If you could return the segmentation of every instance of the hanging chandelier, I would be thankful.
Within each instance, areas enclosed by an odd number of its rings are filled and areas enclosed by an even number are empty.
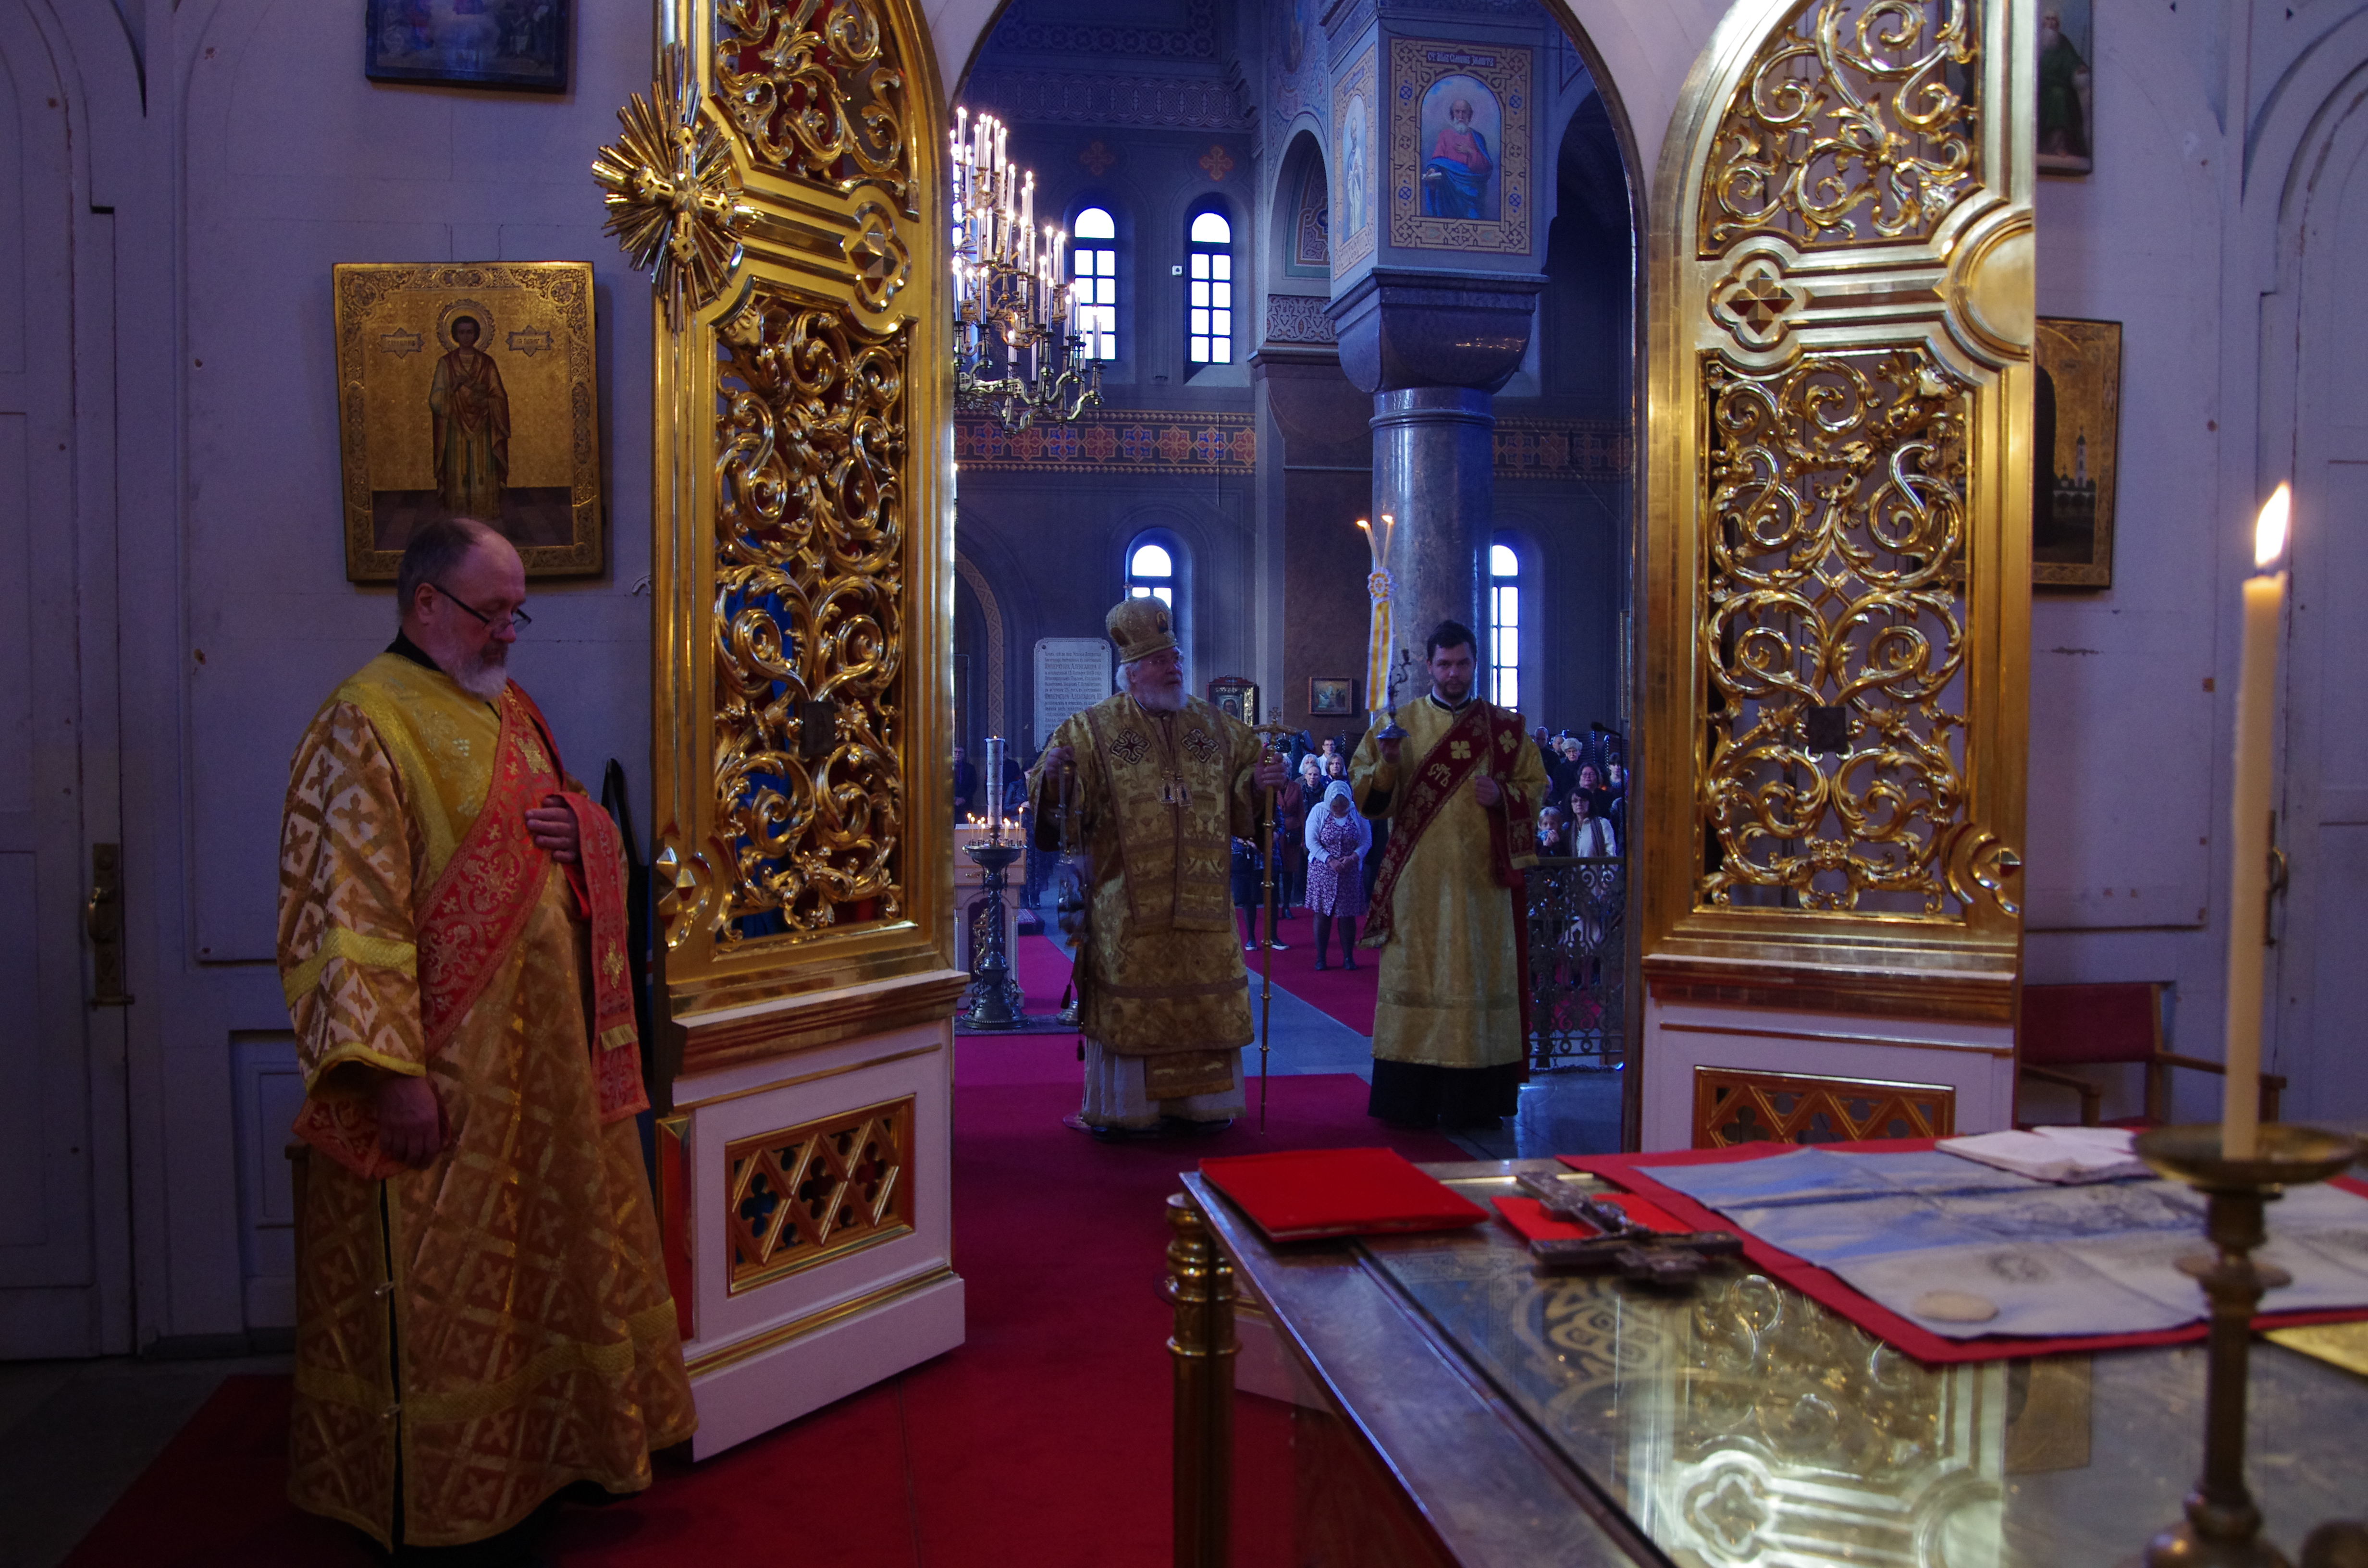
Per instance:
[[[957,411],[995,415],[1008,432],[1021,430],[1040,417],[1070,423],[1100,397],[1100,367],[1077,331],[1077,303],[1065,267],[1066,234],[1048,224],[1040,233],[1034,224],[1034,176],[1007,161],[1007,127],[987,114],[973,120],[961,108],[949,142],[953,184],[954,378]]]

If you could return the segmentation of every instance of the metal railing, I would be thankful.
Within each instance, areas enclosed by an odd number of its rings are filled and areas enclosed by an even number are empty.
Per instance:
[[[1532,1070],[1622,1065],[1625,1052],[1625,862],[1618,858],[1544,858],[1526,873],[1531,1000],[1529,1048]]]

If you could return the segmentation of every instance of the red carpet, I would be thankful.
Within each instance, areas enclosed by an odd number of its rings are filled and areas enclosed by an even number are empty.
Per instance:
[[[1025,1000],[1024,1012],[1032,1017],[1054,1015],[1059,1011],[1064,992],[1070,979],[1072,961],[1050,938],[1040,935],[1019,936],[1011,959]]]
[[[1167,1236],[1162,1199],[1202,1155],[1386,1143],[1418,1160],[1462,1157],[1443,1138],[1388,1132],[1364,1116],[1365,1085],[1347,1074],[1275,1078],[1268,1135],[1243,1124],[1212,1138],[1130,1145],[1101,1145],[1058,1124],[1077,1105],[1077,1070],[1068,1037],[963,1038],[955,1130],[956,1267],[968,1281],[969,1343],[954,1352],[700,1466],[663,1466],[651,1492],[602,1510],[566,1509],[547,1548],[549,1562],[615,1568],[741,1560],[815,1568],[950,1568],[1025,1562],[1032,1568],[1112,1568],[1169,1560],[1169,1361],[1163,1348],[1169,1315],[1157,1292]],[[299,1514],[284,1502],[287,1379],[231,1378],[69,1559],[72,1568],[233,1564],[243,1568],[359,1568],[381,1560],[347,1528]],[[1282,1563],[1288,1549],[1289,1477],[1244,1465],[1236,1512],[1238,1564]],[[1285,1409],[1245,1398],[1236,1441],[1244,1456],[1278,1452]]]
[[[1303,910],[1278,925],[1285,949],[1271,954],[1274,984],[1318,1008],[1359,1034],[1370,1037],[1373,1031],[1379,952],[1360,951],[1357,971],[1343,971],[1338,920],[1326,955],[1330,968],[1321,972],[1315,971],[1314,917]],[[1266,955],[1247,950],[1243,956],[1250,971],[1253,1006],[1259,993],[1259,967]]]

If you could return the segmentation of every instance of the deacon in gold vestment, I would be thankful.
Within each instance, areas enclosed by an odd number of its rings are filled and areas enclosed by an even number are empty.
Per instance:
[[[1104,1136],[1159,1130],[1165,1120],[1221,1126],[1246,1108],[1238,1053],[1254,1038],[1246,975],[1231,901],[1231,840],[1260,833],[1259,790],[1281,784],[1285,769],[1242,722],[1186,693],[1167,607],[1154,597],[1123,601],[1107,616],[1126,689],[1068,719],[1056,730],[1029,782],[1040,849],[1058,849],[1064,813],[1076,825],[1087,856],[1088,927],[1080,938],[1079,1021],[1086,1041],[1086,1083],[1077,1124]]]
[[[1536,860],[1533,817],[1548,786],[1543,761],[1519,714],[1472,696],[1476,662],[1472,631],[1450,620],[1430,634],[1431,695],[1395,710],[1404,739],[1385,742],[1368,732],[1350,765],[1351,784],[1360,812],[1392,823],[1362,941],[1382,950],[1373,1041],[1375,1067],[1368,1111],[1394,1126],[1486,1126],[1515,1111],[1525,1051],[1520,956],[1514,906],[1519,873]]]
[[[525,583],[516,551],[483,525],[458,519],[423,528],[404,558],[402,636],[332,694],[298,746],[283,822],[278,955],[309,1094],[296,1130],[308,1144],[302,1190],[290,1494],[301,1507],[350,1523],[391,1548],[487,1544],[472,1561],[521,1561],[554,1495],[579,1483],[624,1494],[651,1483],[650,1451],[688,1437],[696,1425],[632,1112],[643,1107],[621,933],[621,847],[605,815],[564,782],[547,729],[503,669]]]

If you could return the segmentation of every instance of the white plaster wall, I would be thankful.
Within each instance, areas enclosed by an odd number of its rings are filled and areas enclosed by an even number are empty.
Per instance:
[[[554,97],[370,84],[361,76],[359,6],[293,0],[123,0],[146,54],[145,112],[100,128],[122,258],[118,290],[124,602],[125,834],[132,887],[131,1154],[140,1338],[230,1334],[245,1329],[233,1037],[288,1028],[272,959],[277,815],[293,742],[332,685],[393,638],[392,590],[345,582],[341,539],[329,267],[339,261],[588,259],[596,267],[603,459],[609,506],[609,569],[598,578],[532,585],[533,628],[513,654],[513,670],[549,714],[572,771],[593,787],[611,755],[628,767],[640,825],[648,825],[649,601],[631,592],[648,569],[650,322],[647,285],[604,234],[589,157],[616,133],[615,109],[649,83],[651,24],[645,7],[577,6],[570,92]]]

